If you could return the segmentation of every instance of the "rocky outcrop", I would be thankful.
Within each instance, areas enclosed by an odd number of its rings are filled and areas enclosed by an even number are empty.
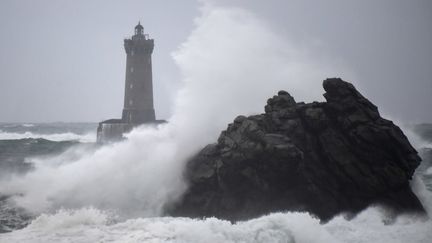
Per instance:
[[[360,94],[353,85],[340,79],[334,78],[325,80],[323,85],[327,102],[297,103],[289,93],[282,91],[267,101],[264,114],[246,117],[238,116],[219,137],[217,143],[208,145],[188,163],[185,174],[189,187],[182,200],[168,210],[169,214],[177,216],[202,217],[212,216],[232,220],[246,219],[277,211],[307,211],[324,220],[342,212],[357,212],[372,204],[382,204],[399,211],[414,211],[423,212],[423,207],[409,187],[409,181],[420,162],[420,158],[399,127],[392,122],[381,117],[376,106]]]

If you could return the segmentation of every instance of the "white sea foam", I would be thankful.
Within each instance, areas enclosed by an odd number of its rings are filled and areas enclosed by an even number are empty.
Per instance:
[[[430,242],[432,235],[432,220],[421,217],[410,215],[403,215],[396,218],[395,220],[386,218],[386,214],[378,208],[368,208],[368,209],[359,214],[353,219],[349,221],[340,216],[335,218],[323,226],[325,229],[337,239],[341,242],[359,243],[364,242],[384,243],[391,242],[417,242]]]
[[[276,213],[247,221],[233,224],[227,221],[211,218],[199,220],[187,218],[160,217],[131,219],[124,222],[114,223],[111,215],[90,207],[78,210],[61,210],[55,214],[43,214],[36,219],[25,229],[6,234],[0,235],[0,242],[42,242],[46,243],[55,242],[146,242],[196,242],[211,243],[226,242],[249,243],[256,242],[269,243],[273,242],[296,243],[336,243],[340,242],[367,243],[384,243],[429,242],[432,237],[432,221],[407,215],[398,217],[390,223],[380,208],[369,208],[350,221],[341,216],[337,217],[325,224],[319,224],[318,220],[305,213]]]
[[[427,189],[425,184],[421,179],[421,174],[417,171],[414,176],[411,182],[410,182],[412,190],[416,195],[421,202],[429,216],[430,217],[432,218],[432,192]]]
[[[96,132],[89,133],[85,134],[78,134],[69,132],[65,133],[44,134],[40,134],[29,132],[28,131],[23,133],[9,132],[4,131],[0,130],[0,140],[12,140],[30,138],[41,138],[53,141],[70,141],[72,140],[82,142],[84,143],[95,142],[96,138]]]

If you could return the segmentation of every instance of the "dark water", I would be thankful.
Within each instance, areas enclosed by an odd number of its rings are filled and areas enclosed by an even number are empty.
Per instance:
[[[36,123],[32,124],[26,123],[0,123],[0,176],[5,176],[11,173],[17,173],[24,172],[32,168],[32,164],[27,162],[25,158],[49,156],[62,153],[72,146],[82,143],[92,143],[95,139],[96,123]]]
[[[70,147],[79,143],[80,142],[74,141],[51,141],[46,139],[40,138],[24,138],[26,139],[8,140],[0,140],[0,176],[5,176],[16,173],[22,173],[26,172],[32,168],[32,164],[26,161],[26,158],[30,157],[34,157],[58,154],[63,152]]]
[[[1,132],[6,133],[6,132],[11,133],[30,133],[44,135],[58,134],[62,134],[71,133],[79,135],[84,135],[95,131],[97,127],[97,123],[71,123],[57,122],[55,123],[0,123],[0,139],[1,137]]]
[[[50,157],[64,153],[70,148],[79,146],[82,149],[91,149],[96,146],[93,142],[95,139],[96,123],[37,123],[33,124],[17,123],[0,123],[0,180],[7,180],[9,177],[22,175],[30,171],[35,167],[31,158],[39,158]],[[23,210],[7,203],[8,195],[0,195],[0,232],[7,232],[15,229],[25,227],[34,216]]]

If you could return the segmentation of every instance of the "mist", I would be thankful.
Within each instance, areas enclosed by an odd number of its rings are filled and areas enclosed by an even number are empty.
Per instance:
[[[70,159],[65,155],[56,157],[57,163],[52,160],[48,163],[38,162],[34,171],[0,183],[0,194],[15,195],[11,199],[19,206],[35,213],[48,212],[62,208],[79,208],[91,206],[104,210],[113,211],[124,217],[153,216],[161,215],[164,206],[178,199],[187,187],[181,176],[185,162],[207,143],[215,142],[221,130],[239,114],[244,115],[262,113],[267,99],[282,89],[287,90],[299,101],[322,100],[321,84],[323,77],[330,77],[340,75],[350,80],[351,75],[349,69],[331,61],[331,57],[313,57],[304,46],[296,46],[290,40],[277,35],[266,22],[250,12],[239,8],[224,8],[204,3],[200,9],[200,16],[194,20],[194,30],[172,55],[181,73],[182,85],[176,96],[174,111],[168,122],[155,128],[144,125],[133,130],[126,141],[105,146],[93,152],[82,155],[79,159]],[[325,63],[316,61],[326,59]]]
[[[68,122],[85,121],[98,122],[106,119],[120,116],[123,103],[125,68],[125,55],[122,39],[131,35],[139,19],[150,37],[155,39],[155,49],[153,57],[155,108],[158,119],[167,119],[173,116],[177,93],[182,84],[179,69],[169,55],[185,41],[194,27],[193,19],[199,14],[200,2],[193,0],[174,1],[126,0],[121,2],[96,0],[92,1],[4,0],[0,2],[0,24],[2,40],[0,47],[0,97],[2,122],[44,122],[61,121]],[[430,26],[432,19],[432,2],[428,0],[380,0],[351,1],[339,0],[318,1],[308,0],[273,0],[264,2],[259,0],[219,0],[210,2],[217,7],[234,7],[246,9],[267,22],[267,28],[294,43],[297,51],[308,50],[310,58],[322,64],[329,62],[330,66],[337,62],[349,67],[356,73],[356,87],[364,93],[385,113],[407,123],[432,121],[432,115],[428,111],[432,103],[430,96],[432,92],[432,30]],[[340,69],[334,74],[352,82],[351,77],[343,77],[345,69]],[[232,36],[216,36],[214,42],[225,41]],[[313,92],[320,92],[320,88],[314,87]],[[323,75],[320,80],[328,77]]]

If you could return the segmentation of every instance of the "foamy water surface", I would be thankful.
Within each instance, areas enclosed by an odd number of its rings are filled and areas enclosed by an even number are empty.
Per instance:
[[[368,242],[385,243],[389,242],[400,243],[412,242],[429,243],[432,236],[432,221],[408,215],[400,216],[390,223],[380,208],[369,208],[350,221],[341,216],[337,217],[325,224],[320,224],[318,220],[306,213],[275,213],[247,221],[235,223],[214,218],[200,219],[163,217],[131,219],[123,222],[115,222],[115,217],[91,207],[78,210],[61,210],[54,214],[44,214],[40,216],[24,229],[0,235],[0,242],[42,242],[48,243],[53,242],[150,242],[230,242],[245,243],[258,242],[311,243],[315,242],[326,243],[348,242],[359,243]]]

